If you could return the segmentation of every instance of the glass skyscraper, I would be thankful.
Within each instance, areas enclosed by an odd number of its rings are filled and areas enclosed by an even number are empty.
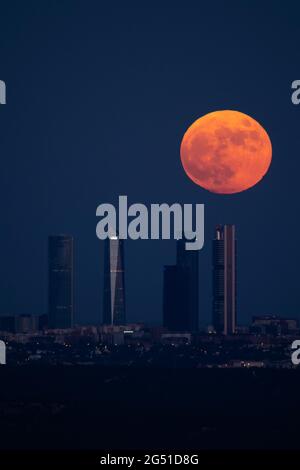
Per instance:
[[[104,287],[103,310],[103,323],[110,325],[122,325],[126,324],[125,294],[124,263],[124,251],[123,240],[120,240],[117,236],[113,236],[105,240],[104,255]]]
[[[198,330],[199,296],[199,287],[198,250],[185,250],[186,239],[181,239],[177,241],[177,254],[176,265],[164,267],[163,316],[163,323],[166,328],[171,331],[176,331],[189,332]]]
[[[48,299],[49,327],[60,329],[73,327],[74,315],[74,277],[73,254],[73,237],[66,235],[61,235],[57,236],[50,236],[48,240]]]
[[[219,334],[229,335],[235,333],[236,329],[236,319],[237,315],[236,310],[236,246],[235,225],[218,225],[216,228],[215,238],[213,241],[213,323],[215,331]]]
[[[187,306],[186,319],[189,331],[198,331],[199,301],[199,250],[186,250],[185,245],[187,240],[183,238],[177,241],[177,264],[178,268],[184,271],[187,279]]]

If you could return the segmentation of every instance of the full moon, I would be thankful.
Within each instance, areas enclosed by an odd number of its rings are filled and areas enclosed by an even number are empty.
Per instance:
[[[194,122],[187,130],[182,140],[180,151],[183,168],[193,182],[211,192],[222,194],[231,194],[245,191],[259,182],[268,171],[272,157],[272,147],[270,139],[266,131],[255,119],[241,112],[230,110],[220,110],[205,115]]]

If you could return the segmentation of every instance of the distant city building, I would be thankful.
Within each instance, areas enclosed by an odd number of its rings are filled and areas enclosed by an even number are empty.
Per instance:
[[[235,333],[236,329],[236,319],[237,315],[236,308],[236,248],[235,225],[218,225],[216,229],[215,239],[213,241],[213,323],[215,330],[218,334],[222,334],[226,335]]]
[[[10,315],[0,316],[0,331],[3,332],[17,334],[30,334],[38,331],[43,329],[47,316],[45,315],[21,314],[19,315]]]
[[[187,314],[189,309],[188,288],[188,271],[176,265],[169,266],[164,266],[163,281],[163,326],[170,331],[184,331],[189,330]]]
[[[263,315],[259,316],[254,316],[250,330],[253,334],[259,334],[276,335],[293,334],[297,333],[299,329],[299,325],[297,320],[295,319],[282,318],[276,315]]]
[[[161,340],[162,344],[185,345],[190,344],[191,344],[192,340],[192,336],[191,333],[163,333],[161,336]]]
[[[102,334],[101,337],[102,342],[109,345],[113,345],[118,346],[123,345],[125,341],[124,338],[124,333],[122,332],[114,332],[116,333],[112,333]]]
[[[188,297],[188,309],[187,313],[188,329],[190,331],[198,331],[199,315],[199,250],[185,250],[186,239],[182,239],[177,241],[177,266],[187,271],[188,283],[187,281]]]
[[[124,251],[123,240],[121,240],[117,237],[112,237],[105,240],[104,255],[104,286],[103,309],[103,323],[109,325],[122,325],[126,324],[125,292],[124,258]]]
[[[74,319],[74,273],[73,250],[73,237],[66,235],[61,235],[57,236],[50,236],[48,240],[48,258],[49,268],[48,283],[49,319],[49,328],[58,329],[72,328]]]
[[[16,328],[15,326],[16,333],[26,334],[27,333],[32,333],[38,331],[39,327],[39,318],[37,315],[25,314],[20,314],[22,315],[17,315],[15,318],[15,322]]]
[[[238,325],[240,326],[236,326],[236,333],[239,335],[248,335],[250,331],[249,326],[243,325]]]
[[[177,240],[177,252],[176,265],[164,267],[163,283],[163,321],[164,327],[171,331],[184,331],[189,332],[198,330],[199,290],[199,279],[198,256],[198,250],[185,250],[185,239]]]
[[[264,361],[248,360],[249,361],[235,360],[231,360],[227,366],[231,367],[232,368],[264,368],[266,365]]]
[[[40,331],[46,329],[48,326],[48,316],[47,314],[43,314],[39,316],[39,328],[38,328]]]

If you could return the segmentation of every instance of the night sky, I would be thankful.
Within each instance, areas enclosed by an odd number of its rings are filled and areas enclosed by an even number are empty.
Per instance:
[[[76,320],[82,323],[99,322],[102,309],[103,243],[96,238],[96,207],[103,202],[117,203],[118,195],[128,195],[129,203],[205,203],[205,247],[199,252],[200,274],[200,324],[211,323],[211,241],[216,223],[236,223],[238,239],[238,323],[243,324],[256,314],[272,313],[300,318],[298,237],[300,232],[299,206],[300,140],[300,107],[291,103],[291,82],[299,78],[300,6],[295,2],[255,1],[179,2],[147,2],[53,1],[0,1],[0,78],[7,84],[7,105],[0,107],[1,164],[0,179],[1,213],[0,252],[0,313],[43,313],[47,311],[47,238],[49,234],[68,233],[75,236],[76,293]],[[247,113],[262,124],[270,136],[273,147],[273,161],[267,176],[256,186],[241,194],[223,196],[206,192],[188,179],[181,165],[179,151],[181,139],[188,126],[198,117],[217,109],[232,109]],[[127,315],[129,321],[161,322],[163,265],[175,262],[175,245],[173,241],[128,241],[125,246]]]

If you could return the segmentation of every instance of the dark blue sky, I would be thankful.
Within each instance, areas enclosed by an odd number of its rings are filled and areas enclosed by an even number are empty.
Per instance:
[[[47,309],[47,235],[59,233],[74,234],[76,246],[76,301],[77,319],[84,323],[100,319],[102,300],[102,246],[95,234],[97,206],[103,202],[116,202],[119,194],[127,194],[130,202],[204,203],[206,207],[205,247],[200,253],[200,322],[209,322],[211,315],[211,241],[215,223],[236,223],[238,238],[238,315],[240,324],[248,320],[252,314],[271,313],[300,317],[298,239],[299,235],[300,108],[291,103],[291,82],[299,77],[300,6],[295,2],[255,1],[173,2],[119,2],[43,0],[39,1],[0,1],[0,78],[7,83],[7,106],[0,106],[1,166],[0,176],[1,216],[0,249],[0,313],[44,313]],[[214,195],[199,188],[187,178],[181,166],[179,155],[180,141],[187,127],[198,117],[216,109],[235,109],[251,115],[265,127],[273,143],[273,161],[269,172],[262,182],[245,193],[229,196]],[[162,266],[175,260],[174,243],[165,241],[131,241],[125,246],[128,320],[161,321]]]

